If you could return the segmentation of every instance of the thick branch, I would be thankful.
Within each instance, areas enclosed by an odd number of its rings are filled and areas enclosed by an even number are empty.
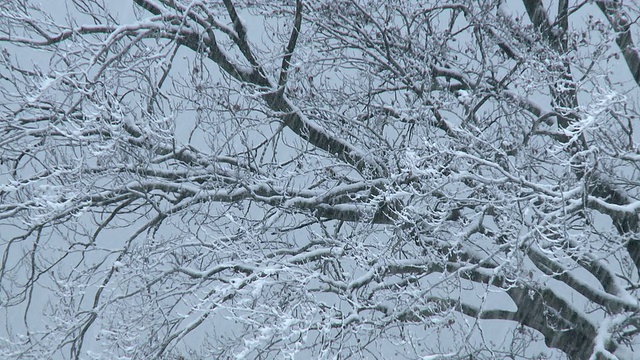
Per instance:
[[[529,257],[536,266],[544,273],[566,284],[591,301],[600,305],[614,312],[629,311],[638,311],[638,304],[628,303],[617,297],[617,293],[612,294],[603,292],[586,283],[573,275],[565,267],[546,256],[538,249],[531,247],[529,250]],[[617,287],[611,286],[611,288],[605,288],[605,290],[617,290]]]
[[[628,16],[622,7],[622,2],[615,0],[609,0],[605,1],[595,1],[602,12],[604,13],[613,29],[617,33],[616,42],[622,53],[626,63],[636,83],[640,85],[640,56],[634,43],[631,32],[631,23]]]
[[[519,308],[509,320],[513,320],[539,331],[545,338],[546,345],[552,348],[558,348],[574,359],[588,359],[593,352],[593,346],[596,335],[596,328],[586,320],[584,314],[579,313],[569,304],[559,297],[551,290],[546,288],[536,289],[526,287],[514,287],[506,291]],[[610,347],[615,347],[612,343]]]
[[[296,8],[294,24],[292,30],[289,41],[286,48],[284,56],[282,62],[278,84],[282,91],[284,91],[284,86],[286,82],[287,78],[288,70],[290,65],[290,61],[294,52],[298,37],[300,32],[302,19],[302,0],[296,0]]]
[[[555,43],[555,37],[552,31],[552,27],[542,0],[522,0],[528,14],[529,18],[536,29],[538,29],[545,39],[551,43]]]

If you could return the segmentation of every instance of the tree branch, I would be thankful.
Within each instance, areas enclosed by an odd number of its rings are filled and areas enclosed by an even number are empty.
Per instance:
[[[623,10],[621,1],[617,0],[608,0],[606,1],[596,1],[597,5],[604,14],[615,32],[617,33],[616,42],[622,53],[626,63],[636,83],[640,86],[640,56],[631,34],[631,23],[629,19],[629,15]]]
[[[290,61],[294,52],[298,37],[301,29],[302,17],[302,0],[296,0],[295,18],[290,37],[289,41],[286,47],[280,71],[278,86],[281,90],[279,91],[284,91],[284,87],[287,79],[288,70],[290,66]]]

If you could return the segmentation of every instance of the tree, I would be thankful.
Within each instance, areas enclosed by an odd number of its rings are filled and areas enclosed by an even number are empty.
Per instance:
[[[0,181],[0,303],[6,323],[0,344],[2,358],[127,358],[236,357],[391,358],[534,358],[613,359],[631,357],[640,331],[640,201],[637,86],[640,82],[640,58],[636,48],[638,7],[618,1],[559,1],[549,4],[534,0],[512,1],[388,1],[384,0],[238,1],[134,0],[132,16],[111,2],[77,0],[47,11],[29,0],[0,3],[1,66]]]

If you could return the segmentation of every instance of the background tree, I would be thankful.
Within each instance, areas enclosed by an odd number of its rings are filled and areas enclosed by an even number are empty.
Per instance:
[[[640,201],[637,86],[640,79],[640,59],[636,48],[638,7],[621,1],[388,1],[384,0],[240,1],[133,0],[131,16],[129,3],[75,0],[48,10],[29,0],[0,3],[0,116],[0,307],[6,322],[0,345],[2,358],[140,358],[219,357],[408,358],[525,358],[566,356],[576,359],[632,358],[640,327],[640,224]]]

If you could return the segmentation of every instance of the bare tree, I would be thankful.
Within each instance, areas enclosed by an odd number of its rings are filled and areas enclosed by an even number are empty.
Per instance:
[[[295,358],[502,358],[632,359],[640,328],[640,150],[637,131],[640,60],[636,45],[639,10],[633,2],[611,1],[423,1],[351,0],[277,1],[135,0],[123,7],[110,1],[72,0],[48,10],[29,0],[0,1],[0,241],[0,306],[5,325],[0,342],[1,358]]]

